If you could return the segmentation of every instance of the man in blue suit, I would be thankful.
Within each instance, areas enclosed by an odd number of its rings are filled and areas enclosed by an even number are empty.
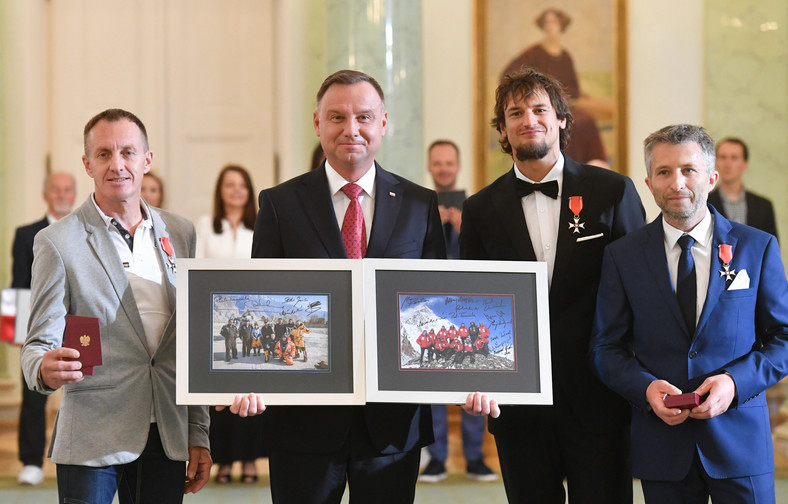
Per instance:
[[[775,236],[729,221],[706,202],[716,182],[714,143],[702,127],[681,124],[663,128],[645,139],[646,182],[663,214],[657,220],[609,245],[604,256],[590,357],[602,382],[631,402],[633,412],[631,430],[633,475],[641,479],[646,503],[707,503],[710,495],[714,504],[775,502],[773,456],[768,410],[763,391],[788,374],[788,285]],[[702,402],[699,406],[667,407],[665,397],[696,391]]]

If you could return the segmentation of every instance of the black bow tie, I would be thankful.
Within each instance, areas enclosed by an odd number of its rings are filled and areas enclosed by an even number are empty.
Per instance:
[[[553,199],[557,199],[559,190],[558,182],[555,180],[543,183],[530,183],[517,178],[516,183],[516,188],[518,193],[521,198],[526,196],[536,191],[541,191],[544,195]]]

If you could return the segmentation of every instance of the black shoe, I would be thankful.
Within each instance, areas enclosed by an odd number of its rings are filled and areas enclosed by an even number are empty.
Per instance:
[[[498,479],[498,475],[494,472],[484,463],[483,458],[475,461],[469,461],[467,464],[467,470],[466,475],[470,478],[475,480],[484,482],[495,481]]]
[[[433,483],[439,482],[447,477],[445,463],[432,458],[418,478],[419,481]]]

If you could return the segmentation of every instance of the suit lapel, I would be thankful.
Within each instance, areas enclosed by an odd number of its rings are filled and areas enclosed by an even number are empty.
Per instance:
[[[154,246],[158,253],[161,261],[165,279],[165,285],[171,312],[175,312],[176,301],[175,297],[176,273],[169,265],[169,259],[162,243],[162,237],[170,237],[165,223],[161,218],[158,212],[149,207],[153,224],[153,234]],[[176,259],[175,254],[172,259]]]
[[[714,222],[712,245],[710,252],[709,285],[707,292],[706,299],[698,322],[696,334],[700,334],[707,323],[711,314],[715,308],[721,295],[725,290],[727,284],[720,276],[718,272],[722,269],[722,264],[718,256],[719,244],[728,244],[732,246],[733,250],[733,257],[735,258],[737,238],[730,233],[731,229],[730,223],[717,212],[710,209]]]
[[[149,351],[142,321],[128,279],[122,266],[120,258],[106,228],[106,224],[93,206],[92,197],[89,197],[88,201],[79,209],[88,235],[87,242],[92,249],[110,281],[114,289],[122,307],[142,344]]]
[[[583,196],[585,202],[585,192],[588,188],[584,187],[584,181],[586,173],[582,166],[565,157],[561,196],[561,203],[557,234],[556,255],[551,283],[551,292],[560,292],[560,287],[566,279],[568,272],[573,271],[572,265],[572,258],[576,245],[576,237],[567,224],[573,221],[573,215],[568,203],[570,196]]]
[[[653,278],[653,285],[659,293],[675,320],[685,333],[689,341],[693,336],[687,333],[686,326],[677,297],[672,285],[665,251],[664,234],[661,215],[646,227],[647,241],[643,245],[642,253],[646,259],[646,263]],[[648,289],[649,285],[644,285],[643,289]]]
[[[530,237],[523,212],[522,201],[516,190],[516,178],[514,168],[494,182],[500,186],[495,191],[491,191],[492,197],[492,204],[498,216],[498,220],[509,235],[520,260],[529,261],[535,261],[536,257]]]
[[[399,181],[392,175],[375,163],[375,207],[373,221],[367,248],[367,257],[383,257],[386,248],[398,217],[404,195],[398,191]]]
[[[311,172],[311,176],[304,178],[304,185],[299,193],[303,210],[312,223],[315,234],[319,237],[329,256],[333,258],[347,258],[336,217],[325,171],[325,162],[319,168]]]

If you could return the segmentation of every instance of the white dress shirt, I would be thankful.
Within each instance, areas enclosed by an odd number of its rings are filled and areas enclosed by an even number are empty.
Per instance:
[[[367,244],[369,243],[374,213],[375,177],[376,171],[374,161],[372,167],[355,183],[363,189],[358,198],[363,212],[366,232],[366,238]],[[326,174],[331,195],[334,209],[339,229],[341,230],[346,211],[350,204],[350,200],[340,189],[349,182],[345,179],[326,161]]]
[[[700,317],[706,298],[709,282],[712,248],[713,224],[711,213],[707,210],[704,218],[688,233],[695,241],[691,249],[691,254],[695,265],[697,295],[696,306],[696,326]],[[685,234],[682,230],[677,229],[666,222],[663,218],[664,243],[671,283],[674,291],[676,291],[678,263],[681,253],[681,247],[678,243],[679,238]]]
[[[548,273],[548,284],[551,284],[556,254],[557,240],[561,203],[564,161],[563,155],[559,155],[558,159],[546,176],[541,181],[534,181],[528,178],[517,169],[516,164],[513,168],[515,175],[518,179],[531,183],[543,183],[555,180],[558,184],[559,190],[557,198],[553,199],[536,190],[527,196],[520,198],[526,223],[537,261],[546,261]]]

